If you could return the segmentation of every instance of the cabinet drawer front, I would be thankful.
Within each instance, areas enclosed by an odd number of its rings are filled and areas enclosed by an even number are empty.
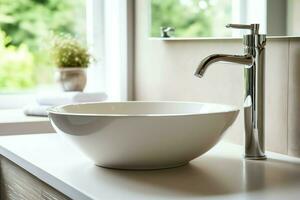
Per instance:
[[[0,156],[0,160],[1,190],[0,188],[1,194],[1,200],[42,200],[40,199],[49,200],[69,200],[70,198],[61,193],[45,183],[12,162],[5,158]]]

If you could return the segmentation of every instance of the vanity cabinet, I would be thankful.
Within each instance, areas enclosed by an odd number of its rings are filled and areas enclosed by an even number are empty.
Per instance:
[[[0,199],[3,200],[69,200],[70,198],[61,193],[37,178],[20,167],[12,162],[5,158],[0,156],[0,189],[1,193]]]

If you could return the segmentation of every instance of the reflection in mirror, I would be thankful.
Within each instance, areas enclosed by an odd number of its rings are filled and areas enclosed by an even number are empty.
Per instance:
[[[300,36],[300,25],[297,20],[300,19],[300,0],[151,0],[151,37],[160,37],[164,35],[176,37],[183,37],[187,38],[198,37],[239,37],[248,31],[242,30],[230,30],[225,28],[225,24],[232,23],[247,24],[256,23],[260,23],[260,33],[270,36]],[[168,30],[167,27],[175,28],[175,31],[168,33],[163,33],[162,30]]]

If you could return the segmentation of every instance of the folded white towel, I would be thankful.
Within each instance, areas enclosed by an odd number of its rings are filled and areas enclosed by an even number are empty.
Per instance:
[[[48,115],[47,111],[46,110],[50,107],[52,106],[32,105],[28,105],[30,106],[26,106],[23,110],[25,115],[32,116],[43,116],[47,117]]]
[[[104,101],[108,98],[107,97],[106,93],[101,92],[97,93],[77,92],[61,92],[57,93],[39,94],[36,99],[37,103],[40,105],[44,105],[53,106],[67,104],[78,103],[91,102],[95,102]]]

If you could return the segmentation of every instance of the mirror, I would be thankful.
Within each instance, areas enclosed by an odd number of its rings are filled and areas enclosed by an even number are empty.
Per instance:
[[[150,0],[151,12],[151,22],[150,33],[151,37],[166,37],[193,38],[197,37],[202,38],[223,38],[240,37],[248,31],[242,30],[228,29],[224,26],[229,23],[241,23],[243,24],[260,23],[260,33],[270,36],[300,36],[300,23],[297,22],[300,18],[300,0]]]

